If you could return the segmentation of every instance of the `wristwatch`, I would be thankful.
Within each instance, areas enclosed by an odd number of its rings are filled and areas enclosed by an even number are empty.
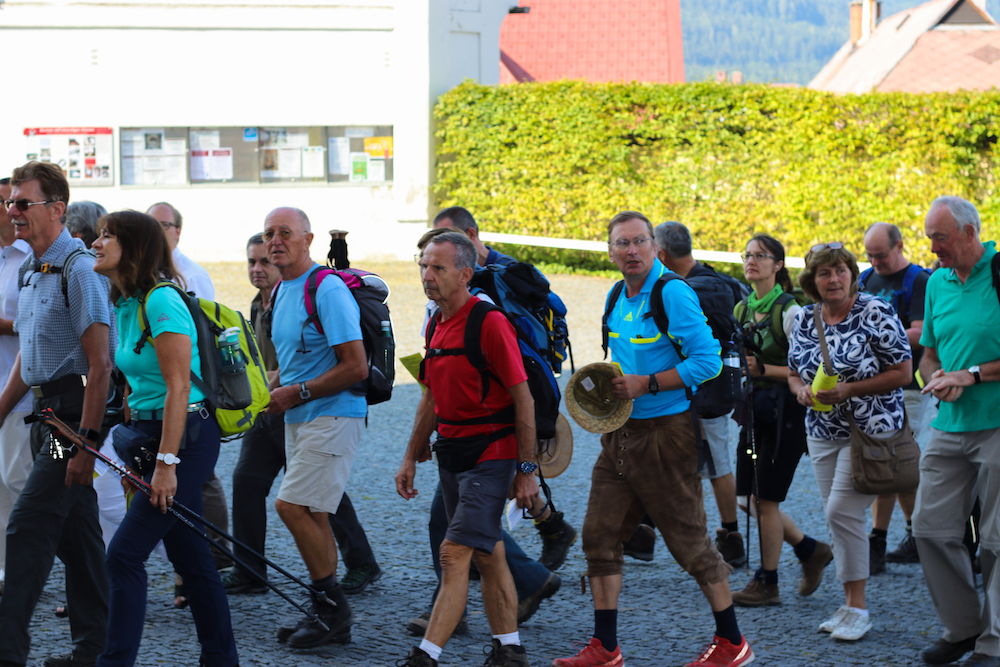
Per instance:
[[[656,379],[655,374],[650,374],[649,379],[648,390],[651,395],[656,395],[660,389],[659,383]]]
[[[530,475],[535,472],[538,467],[536,463],[529,461],[523,461],[518,463],[518,471],[526,475]]]
[[[91,442],[97,443],[100,439],[100,431],[92,429],[81,428],[78,429],[77,433],[85,439]]]
[[[982,383],[980,372],[980,365],[973,365],[967,369],[974,377],[974,383],[978,385]]]
[[[306,387],[306,383],[301,381],[299,395],[303,402],[308,402],[311,398],[311,393]]]
[[[156,455],[156,459],[163,462],[167,465],[175,465],[181,461],[178,457],[171,453],[159,453]]]

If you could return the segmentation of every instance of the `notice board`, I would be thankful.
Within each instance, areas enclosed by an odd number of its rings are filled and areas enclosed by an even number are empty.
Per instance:
[[[114,157],[112,128],[92,127],[37,127],[24,129],[26,161],[50,162],[59,165],[66,174],[70,186],[114,186]]]

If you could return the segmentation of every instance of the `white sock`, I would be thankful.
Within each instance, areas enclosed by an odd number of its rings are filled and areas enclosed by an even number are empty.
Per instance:
[[[866,609],[854,608],[850,608],[852,611],[857,612],[860,616],[864,617],[868,617],[870,612]]]
[[[443,648],[436,645],[425,639],[423,639],[419,647],[422,650],[432,659],[436,661],[438,660],[443,650]]]
[[[509,645],[520,646],[519,631],[505,634],[494,634],[493,637],[499,641],[501,646]]]

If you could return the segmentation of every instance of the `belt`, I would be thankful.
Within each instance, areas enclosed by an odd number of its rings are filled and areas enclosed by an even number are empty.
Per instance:
[[[162,421],[163,415],[163,409],[149,410],[136,410],[131,410],[132,418],[137,421]],[[209,417],[206,400],[202,400],[188,405],[186,412],[193,413],[200,412],[203,419]]]
[[[78,375],[66,375],[50,382],[30,387],[34,396],[40,398],[49,398],[76,389],[80,389],[86,386],[86,377]]]

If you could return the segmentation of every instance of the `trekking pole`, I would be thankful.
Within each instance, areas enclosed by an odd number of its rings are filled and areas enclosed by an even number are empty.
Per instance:
[[[72,443],[68,455],[63,453],[64,448],[61,443],[56,443],[57,450],[52,453],[53,458],[61,458],[65,455],[71,458],[76,453],[76,449],[82,449],[102,461],[134,487],[144,493],[147,497],[151,497],[151,486],[122,464],[106,456],[96,449],[84,442],[81,436],[56,416],[51,408],[45,408],[34,417],[27,417],[24,421],[40,421],[56,430],[60,435]],[[322,591],[318,591],[265,557],[219,529],[192,510],[175,500],[172,505],[167,507],[167,511],[232,560],[248,571],[253,570],[230,550],[216,543],[205,533],[197,528],[188,517],[181,514],[178,510],[183,511],[223,537],[246,549],[292,581],[327,603],[336,606]],[[315,614],[296,602],[267,579],[261,579],[264,584],[301,612],[329,632],[329,627]]]

